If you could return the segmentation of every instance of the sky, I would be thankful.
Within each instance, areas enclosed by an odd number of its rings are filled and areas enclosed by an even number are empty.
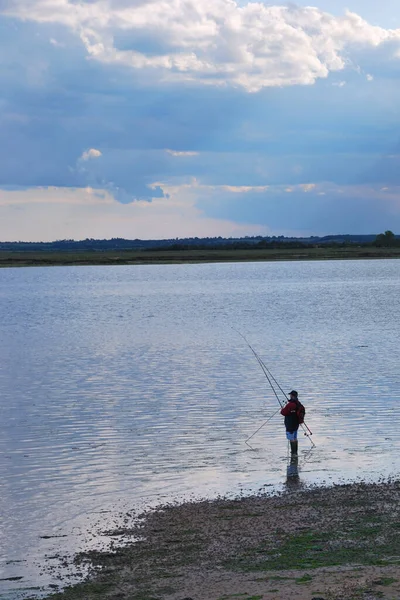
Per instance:
[[[0,0],[0,241],[23,241],[121,237],[132,239],[270,235],[300,236],[338,234],[375,234],[389,229],[400,234],[400,3],[396,0],[318,0],[311,6],[304,1],[285,3],[235,0]]]

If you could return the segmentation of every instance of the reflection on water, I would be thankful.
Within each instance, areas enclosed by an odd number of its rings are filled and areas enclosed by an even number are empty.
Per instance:
[[[25,587],[49,581],[38,573],[43,556],[98,544],[97,533],[107,531],[114,513],[181,498],[281,488],[298,477],[288,473],[285,431],[277,403],[255,358],[231,326],[241,330],[285,390],[298,389],[317,448],[311,451],[308,437],[300,436],[298,470],[300,484],[337,482],[356,477],[378,478],[399,471],[398,412],[398,338],[396,327],[399,313],[400,261],[321,262],[13,269],[0,269],[0,492],[0,577],[24,577],[12,586]]]
[[[291,487],[295,486],[297,487],[300,482],[299,467],[299,459],[297,455],[295,456],[290,456],[289,463],[287,467],[287,486],[291,486]]]

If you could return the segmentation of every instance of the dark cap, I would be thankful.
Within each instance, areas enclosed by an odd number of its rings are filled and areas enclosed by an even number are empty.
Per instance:
[[[294,395],[296,397],[298,396],[298,392],[294,390],[293,390],[289,393],[289,397],[290,396]]]

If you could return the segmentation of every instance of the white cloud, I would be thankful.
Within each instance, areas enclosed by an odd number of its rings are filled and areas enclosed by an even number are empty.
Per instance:
[[[259,193],[263,192],[267,190],[269,186],[236,186],[226,185],[223,185],[219,186],[215,186],[214,185],[215,189],[220,189],[233,193],[240,194],[252,192],[255,193]]]
[[[106,190],[94,190],[90,188],[31,188],[27,190],[0,190],[0,240],[48,241],[59,239],[71,239],[123,237],[129,239],[163,239],[181,237],[211,237],[215,236],[238,237],[249,235],[268,235],[269,230],[265,225],[241,224],[232,220],[207,217],[196,205],[196,190],[183,186],[175,189],[173,196],[166,198],[154,198],[152,202],[140,201],[129,204],[122,204],[114,200],[113,196]]]
[[[250,2],[241,6],[233,0],[172,0],[166,5],[164,0],[137,0],[133,3],[109,0],[97,0],[77,3],[72,0],[15,0],[5,3],[0,11],[3,15],[43,23],[63,24],[79,35],[91,59],[110,64],[119,64],[137,70],[146,70],[161,80],[196,81],[210,85],[231,85],[244,88],[249,92],[256,92],[265,87],[295,85],[312,85],[317,79],[328,77],[329,73],[343,70],[347,67],[357,69],[357,57],[363,48],[371,50],[387,45],[387,59],[394,59],[400,52],[400,29],[392,30],[371,25],[356,14],[348,12],[338,18],[313,7],[269,6],[260,2]],[[130,42],[120,47],[117,38],[121,35]]]
[[[310,183],[308,184],[300,184],[300,188],[306,193],[315,190],[316,186],[317,188],[316,184]]]
[[[247,235],[292,235],[297,226],[299,235],[304,235],[305,229],[311,234],[323,234],[336,231],[337,222],[332,222],[331,228],[324,229],[328,220],[341,211],[344,215],[343,225],[350,214],[359,218],[364,209],[372,210],[373,218],[400,220],[400,186],[383,189],[379,186],[357,185],[338,186],[332,183],[317,184],[306,196],[306,200],[299,209],[299,194],[303,194],[305,184],[288,187],[281,185],[266,187],[221,185],[217,186],[202,185],[196,179],[186,184],[173,186],[160,184],[166,194],[165,198],[154,198],[152,202],[140,201],[129,204],[122,204],[114,200],[108,190],[95,190],[91,188],[72,188],[46,187],[21,190],[0,190],[0,240],[50,241],[56,239],[110,238],[115,237],[150,239],[160,238],[221,236],[228,237],[239,237]],[[230,216],[229,207],[231,203],[245,205],[250,200],[264,215],[261,223],[238,222]],[[204,201],[216,205],[221,201],[229,209],[217,217],[208,216]],[[280,197],[291,204],[278,218],[272,217],[269,208],[278,202]],[[316,227],[310,225],[316,210],[325,216],[325,226]],[[351,233],[359,232],[352,228]]]
[[[172,197],[180,194],[184,191],[187,193],[222,192],[227,192],[233,194],[261,193],[266,191],[271,187],[267,185],[263,186],[243,186],[245,185],[238,186],[225,184],[217,185],[201,184],[196,178],[192,178],[190,182],[176,185],[160,182],[156,182],[149,186],[151,188],[158,187],[162,189],[167,196]]]
[[[225,192],[233,195],[242,194],[244,203],[246,199],[246,194],[264,194],[264,198],[268,201],[268,198],[280,196],[284,194],[294,194],[297,196],[301,193],[306,193],[310,195],[319,196],[328,194],[333,198],[341,194],[355,198],[369,199],[392,200],[400,209],[400,186],[393,186],[392,188],[365,184],[349,185],[339,185],[333,182],[311,183],[302,183],[288,186],[283,184],[263,186],[249,186],[213,185],[202,184],[194,178],[191,182],[178,185],[172,185],[159,182],[152,185],[162,188],[165,194],[172,198],[183,196],[183,194],[213,195]]]
[[[91,148],[88,150],[83,152],[83,153],[80,158],[80,160],[86,161],[90,159],[97,158],[98,158],[103,155],[102,154],[101,151],[98,150],[93,148]]]
[[[57,41],[56,39],[52,38],[50,38],[50,44],[51,44],[56,47],[63,48],[65,47],[65,44]]]
[[[166,152],[171,155],[177,157],[183,157],[198,156],[199,154],[198,152],[194,151],[178,151],[170,149],[166,149]]]

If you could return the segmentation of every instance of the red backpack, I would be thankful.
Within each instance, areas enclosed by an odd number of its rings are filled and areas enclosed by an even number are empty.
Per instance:
[[[297,408],[296,413],[299,424],[300,424],[304,423],[304,419],[306,411],[304,406],[297,400]]]

